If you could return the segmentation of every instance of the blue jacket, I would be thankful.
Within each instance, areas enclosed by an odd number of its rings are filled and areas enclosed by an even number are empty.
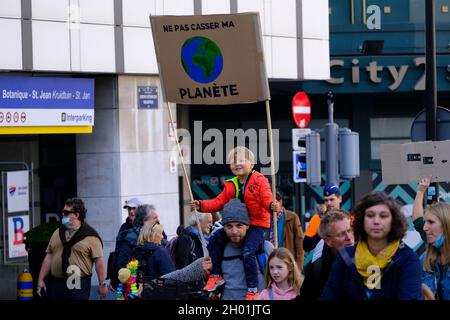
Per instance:
[[[421,288],[422,268],[419,258],[416,253],[401,241],[400,247],[394,255],[391,261],[382,273],[380,288],[372,290],[370,300],[423,300]],[[321,300],[369,300],[362,278],[359,274],[354,263],[355,246],[341,249],[340,255],[333,264],[327,283],[321,297]]]
[[[160,245],[155,245],[157,244],[147,242],[143,245],[139,245],[134,248],[131,254],[131,258],[135,258],[141,263],[145,262],[144,276],[151,280],[158,278],[170,272],[175,271],[175,267],[166,249]]]
[[[428,286],[436,296],[437,291],[436,288],[441,287],[437,295],[439,300],[450,300],[450,271],[448,266],[444,267],[436,264],[434,267],[434,272],[430,272],[424,271],[423,272],[422,282]]]

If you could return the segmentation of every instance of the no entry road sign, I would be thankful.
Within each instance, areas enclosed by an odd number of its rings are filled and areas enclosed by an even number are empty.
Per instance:
[[[309,124],[311,112],[311,105],[308,97],[305,92],[296,92],[292,102],[292,107],[293,117],[296,124],[299,128],[305,128]]]

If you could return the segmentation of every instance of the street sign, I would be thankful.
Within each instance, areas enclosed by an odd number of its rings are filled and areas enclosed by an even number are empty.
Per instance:
[[[306,182],[306,155],[305,151],[293,151],[293,178],[294,182],[298,183],[302,182]]]
[[[137,89],[138,105],[138,109],[158,109],[158,88],[155,86],[138,86]]]
[[[296,124],[299,128],[305,128],[309,124],[311,112],[311,105],[308,97],[305,92],[300,91],[296,93],[293,99],[292,103],[292,107],[293,117]]]

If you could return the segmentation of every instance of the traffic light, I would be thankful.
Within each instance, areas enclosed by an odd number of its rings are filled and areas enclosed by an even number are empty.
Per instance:
[[[307,174],[306,148],[306,138],[308,134],[312,131],[308,128],[303,128],[301,129],[292,129],[292,138],[293,158],[293,178],[294,182],[306,182]]]
[[[305,140],[306,144],[306,182],[310,185],[316,186],[320,186],[321,182],[321,163],[320,140],[320,134],[316,132],[312,131],[309,135],[307,135]]]
[[[294,182],[307,182],[308,184],[317,186],[321,184],[321,165],[320,142],[320,134],[309,129],[293,129],[293,137],[292,144],[294,150],[293,155],[293,178]]]
[[[306,149],[306,136],[302,136],[304,137],[299,138],[297,141],[298,150],[304,152]]]
[[[346,128],[340,128],[338,133],[339,141],[339,175],[340,179],[349,180],[359,176],[360,174],[359,149],[359,134],[350,130]]]

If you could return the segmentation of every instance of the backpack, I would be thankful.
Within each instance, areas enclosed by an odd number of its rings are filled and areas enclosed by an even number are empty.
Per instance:
[[[177,235],[169,241],[166,247],[167,250],[171,259],[175,266],[176,260],[176,251],[179,238],[179,236]]]
[[[138,246],[134,248],[132,252],[132,256],[131,260],[136,259],[138,262],[137,277],[137,281],[143,284],[145,276],[146,277],[151,277],[150,273],[148,269],[148,261],[153,254],[154,251],[152,250],[145,249],[141,247]]]
[[[119,233],[116,240],[115,251],[111,252],[108,258],[107,267],[107,279],[110,279],[110,283],[112,288],[116,289],[120,283],[118,279],[118,273],[120,269],[119,264],[119,254],[120,248],[125,245],[131,246],[124,240],[127,234],[130,229],[125,229]]]
[[[178,243],[179,237],[185,233],[185,229],[183,225],[179,225],[181,226],[178,226],[176,231],[177,235],[170,240],[165,247],[169,254],[174,265],[176,265],[176,260]]]
[[[116,278],[117,278],[117,271],[118,273],[117,266],[117,254],[115,251],[111,251],[113,252],[110,252],[107,262],[107,276],[106,278],[107,280],[111,280],[111,285],[113,285],[113,279]],[[114,289],[117,286],[113,286]]]

